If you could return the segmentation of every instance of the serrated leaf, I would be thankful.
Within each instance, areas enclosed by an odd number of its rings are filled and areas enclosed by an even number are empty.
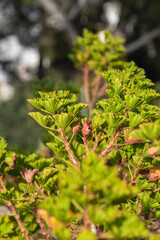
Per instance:
[[[6,153],[5,158],[5,162],[9,165],[13,165],[15,160],[16,156],[15,152],[12,152],[10,151]]]
[[[74,116],[70,114],[64,113],[59,114],[53,115],[53,117],[55,120],[55,121],[60,128],[64,129],[69,126],[78,121],[78,119]]]
[[[140,129],[143,134],[144,135],[149,139],[155,139],[159,138],[160,134],[160,126],[158,124],[152,123],[148,123],[140,125]]]
[[[47,124],[49,121],[49,117],[47,116],[45,116],[39,112],[32,112],[28,114],[34,119],[43,127],[47,126]]]
[[[47,168],[46,168],[37,175],[34,177],[39,181],[37,182],[41,182],[39,183],[43,185],[45,183],[46,183],[47,180],[49,176],[52,176],[50,175],[56,171],[56,170],[52,168],[54,167],[49,167]]]
[[[140,131],[142,130],[135,130],[136,131],[133,131],[130,133],[131,134],[129,135],[134,137],[142,140],[147,141],[147,137]]]
[[[77,103],[79,104],[75,104],[67,107],[68,113],[70,114],[77,115],[79,112],[87,107],[88,107],[88,105],[83,103]]]
[[[144,119],[138,114],[134,112],[129,112],[131,111],[128,112],[129,118],[129,126],[134,128],[136,126],[144,121]]]
[[[23,202],[17,202],[15,205],[15,206],[17,209],[30,210],[32,207],[32,203],[31,202],[27,202],[21,201]]]
[[[113,84],[111,89],[114,89],[114,92],[119,95],[123,90],[124,88],[119,79],[115,79],[114,82],[114,86]]]
[[[109,126],[114,127],[115,125],[115,118],[113,114],[114,113],[109,112],[111,113],[105,113],[103,114],[104,118],[108,123]]]
[[[66,150],[62,142],[51,142],[47,143],[47,146],[59,157],[65,157],[66,155]]]
[[[123,109],[124,109],[125,106],[122,104],[114,101],[110,101],[109,103],[112,111],[115,113],[117,113],[121,111]]]
[[[41,171],[46,167],[52,166],[51,165],[53,161],[53,158],[41,158],[33,162],[30,162],[30,165],[34,168],[40,169],[38,170]]]
[[[71,148],[75,156],[80,157],[81,157],[85,154],[86,150],[85,152],[85,146],[84,145],[74,141],[71,146]]]
[[[137,180],[137,182],[136,186],[142,190],[149,190],[150,188],[149,183],[145,180],[139,180],[141,179]]]
[[[99,128],[105,121],[105,120],[102,115],[103,114],[96,114],[96,115],[92,117],[92,121],[93,131],[97,128]]]
[[[117,127],[123,123],[127,121],[127,119],[125,117],[121,116],[116,116],[115,119],[115,127]]]
[[[0,198],[2,198],[4,200],[10,200],[12,192],[14,191],[14,187],[13,187],[9,190],[5,189],[7,188],[2,188],[4,189],[0,191]]]
[[[42,101],[42,105],[44,109],[50,113],[54,114],[56,112],[63,106],[63,107],[67,105],[72,103],[73,101],[70,99],[62,99],[56,98],[58,99],[49,99]]]
[[[154,199],[149,196],[146,192],[142,192],[138,194],[139,197],[141,201],[143,207],[148,208],[146,209],[153,208],[160,208],[160,204]]]
[[[39,110],[41,110],[41,106],[42,108],[41,104],[41,100],[39,98],[35,99],[37,98],[33,99],[27,99],[27,101]]]
[[[134,108],[138,107],[143,101],[143,100],[136,96],[134,95],[128,94],[124,96],[126,97],[125,98],[127,106],[131,109]]]

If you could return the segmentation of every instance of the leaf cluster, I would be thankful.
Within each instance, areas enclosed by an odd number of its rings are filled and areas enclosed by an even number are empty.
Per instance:
[[[37,154],[27,155],[18,155],[14,152],[6,150],[7,145],[3,138],[0,138],[0,195],[1,203],[9,206],[12,215],[0,217],[1,226],[0,237],[5,237],[9,239],[30,239],[29,235],[36,239],[40,231],[46,239],[56,238],[69,240],[74,239],[80,240],[121,239],[159,239],[158,232],[160,213],[160,172],[159,168],[160,156],[160,111],[158,106],[151,105],[151,101],[160,96],[152,87],[154,83],[147,79],[143,70],[136,67],[133,62],[123,64],[123,69],[114,69],[114,63],[111,68],[107,68],[100,73],[108,87],[106,91],[109,96],[97,102],[92,114],[88,118],[82,115],[81,111],[89,106],[85,103],[77,103],[76,95],[67,91],[39,92],[39,97],[27,100],[38,110],[29,114],[37,123],[47,130],[53,140],[46,145],[53,151],[53,157],[43,158]],[[80,60],[82,65],[89,64],[92,68],[96,68],[95,63],[99,58],[103,63],[103,57],[109,57],[108,52],[115,57],[112,48],[117,53],[122,51],[119,41],[106,34],[107,40],[106,44],[99,42],[98,37],[85,30],[83,38],[79,38],[75,49],[76,53],[80,52],[82,56]],[[88,53],[83,49],[88,45]],[[103,69],[97,65],[98,71]],[[5,228],[6,223],[9,227]]]

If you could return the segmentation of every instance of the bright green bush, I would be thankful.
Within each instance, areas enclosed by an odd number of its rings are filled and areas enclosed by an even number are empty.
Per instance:
[[[84,31],[84,37],[78,39],[72,56],[77,66],[83,66],[82,70],[89,69],[87,77],[83,71],[85,81],[89,83],[87,93],[90,101],[94,96],[89,76],[100,79],[100,74],[106,83],[107,89],[107,97],[98,101],[94,109],[92,109],[96,100],[89,102],[92,114],[88,117],[82,115],[81,111],[89,106],[85,103],[78,103],[76,95],[67,91],[54,91],[49,93],[39,92],[38,98],[28,100],[38,111],[29,113],[53,138],[52,142],[47,143],[48,147],[53,150],[54,157],[48,158],[42,158],[34,154],[28,156],[20,155],[6,150],[6,142],[1,137],[0,144],[0,181],[1,185],[0,192],[1,204],[7,204],[11,211],[11,215],[3,215],[0,219],[0,238],[5,239],[43,239],[64,239],[68,240],[75,239],[79,240],[122,239],[159,239],[158,230],[160,215],[160,172],[159,168],[160,154],[160,110],[157,106],[151,105],[150,101],[159,96],[152,88],[153,84],[150,80],[146,78],[143,70],[138,68],[132,63],[125,63],[122,59],[122,47],[120,42],[115,40],[110,34],[106,32],[106,42],[101,43],[95,34]],[[110,56],[110,60],[106,68],[101,55]],[[85,48],[89,50],[85,59]],[[83,58],[75,57],[82,53]]]

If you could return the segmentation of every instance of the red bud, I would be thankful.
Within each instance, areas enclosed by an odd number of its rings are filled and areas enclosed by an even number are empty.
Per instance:
[[[88,123],[84,120],[82,120],[82,135],[84,136],[89,135],[92,131],[92,122],[91,119],[89,123]]]
[[[76,134],[78,131],[80,124],[80,122],[78,122],[78,123],[74,125],[72,131],[73,129],[73,134]]]

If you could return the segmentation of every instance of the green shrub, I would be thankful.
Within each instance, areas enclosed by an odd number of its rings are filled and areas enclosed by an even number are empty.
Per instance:
[[[125,63],[122,59],[123,49],[120,40],[115,40],[110,34],[106,33],[106,42],[101,43],[97,36],[85,30],[84,37],[78,39],[71,57],[83,72],[84,82],[87,103],[77,103],[76,95],[67,91],[39,92],[39,98],[27,100],[39,111],[29,113],[53,138],[52,142],[47,143],[48,147],[53,150],[54,156],[50,158],[43,158],[34,154],[28,156],[20,155],[6,150],[6,142],[1,137],[0,144],[0,181],[1,185],[0,192],[1,204],[7,204],[11,211],[10,216],[3,215],[0,219],[0,238],[5,239],[40,239],[44,238],[49,239],[83,240],[118,239],[159,239],[158,230],[160,214],[160,196],[159,192],[160,178],[159,162],[160,158],[160,121],[159,108],[149,102],[160,95],[152,89],[153,83],[146,78],[143,70],[136,67],[134,63]],[[90,79],[93,75],[93,79],[99,79],[99,86],[96,91],[101,91],[107,85],[107,96],[99,101],[93,110],[96,99],[103,94],[99,94],[95,97]],[[87,118],[80,113],[89,106],[91,115]],[[103,62],[105,56],[108,60],[108,64]],[[106,82],[102,86],[101,77]],[[88,71],[86,76],[86,68]]]

